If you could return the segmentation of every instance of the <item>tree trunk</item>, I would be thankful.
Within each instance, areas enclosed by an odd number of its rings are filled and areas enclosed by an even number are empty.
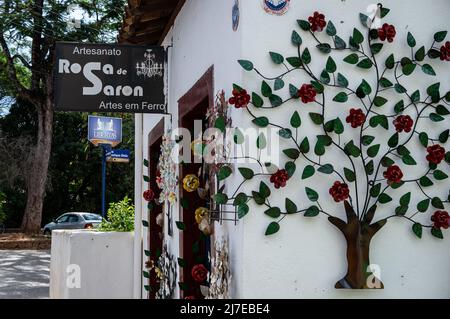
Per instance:
[[[368,214],[369,217],[360,220],[348,202],[346,200],[345,206],[347,217],[347,223],[336,217],[329,217],[329,221],[339,229],[343,234],[347,243],[347,252],[346,254],[348,267],[346,276],[340,280],[335,284],[335,288],[358,289],[382,289],[384,286],[379,277],[379,273],[372,267],[369,259],[370,251],[370,241],[380,228],[384,226],[387,220],[382,220],[374,224],[370,224],[377,206],[372,207]]]
[[[40,232],[42,219],[42,212],[46,186],[48,169],[51,150],[53,122],[53,107],[51,94],[47,94],[45,102],[40,105],[37,105],[38,121],[37,144],[32,155],[32,161],[29,175],[27,179],[27,201],[22,223],[22,231],[29,234],[36,234]]]

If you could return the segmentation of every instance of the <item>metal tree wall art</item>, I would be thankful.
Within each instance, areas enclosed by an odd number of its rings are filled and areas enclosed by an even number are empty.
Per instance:
[[[249,114],[255,126],[276,128],[283,142],[291,145],[281,150],[288,160],[276,171],[271,173],[257,172],[247,167],[239,167],[238,171],[244,179],[233,195],[219,193],[214,198],[221,203],[234,203],[241,218],[249,212],[249,200],[263,207],[267,216],[275,220],[268,225],[265,235],[271,235],[279,231],[281,222],[287,215],[302,214],[307,218],[323,214],[346,238],[348,270],[346,276],[335,284],[335,288],[383,288],[383,283],[373,284],[377,280],[368,268],[371,238],[392,218],[400,218],[411,224],[413,233],[421,239],[423,229],[429,229],[434,237],[443,239],[442,229],[449,228],[450,220],[447,210],[450,198],[439,193],[446,184],[450,154],[444,147],[449,135],[448,109],[450,94],[436,79],[436,73],[428,60],[433,59],[444,69],[450,60],[450,42],[443,43],[448,32],[440,31],[430,35],[430,47],[418,45],[412,33],[407,34],[407,43],[397,43],[395,26],[384,21],[390,9],[379,7],[382,25],[376,28],[373,20],[364,14],[358,15],[365,31],[357,26],[347,41],[338,35],[334,24],[317,11],[306,20],[298,20],[299,27],[314,44],[318,60],[323,60],[324,70],[315,71],[311,63],[313,50],[305,45],[301,35],[294,30],[291,37],[293,55],[285,58],[281,53],[270,52],[271,60],[282,69],[279,76],[268,76],[258,69],[249,60],[239,60],[240,65],[247,71],[257,73],[262,79],[260,93],[254,92],[250,96],[244,88],[234,85],[229,103]],[[269,200],[270,195],[282,196],[277,190],[290,186],[290,180],[297,172],[303,181],[301,185],[291,185],[304,190],[310,203],[300,207],[293,200],[285,198],[285,208],[272,205]],[[319,200],[319,194],[308,180],[315,174],[322,174],[321,179],[329,179],[329,197],[320,200],[332,200],[336,203],[334,212],[325,211]],[[290,97],[284,100],[274,92],[284,89],[287,78],[292,79],[293,71],[309,78],[305,83],[293,83],[285,87]],[[288,123],[275,123],[267,116],[282,108],[286,112],[288,107],[292,107]],[[307,116],[316,125],[318,134],[312,139],[300,127]],[[247,180],[260,179],[259,188],[247,194],[242,190]],[[383,50],[394,51],[396,46],[409,46],[407,57],[387,53]],[[409,86],[420,85],[420,80],[409,83],[404,79],[422,77],[431,84],[421,88]],[[358,80],[354,86],[345,76],[345,72],[354,72]],[[387,213],[383,205],[389,202],[398,202],[394,211]],[[318,108],[305,116],[301,110],[313,106]],[[343,210],[347,219],[336,217]],[[411,202],[412,192],[403,189],[417,189]],[[344,116],[331,115],[338,109]],[[444,72],[448,76],[448,68]],[[332,152],[333,156],[325,155]]]

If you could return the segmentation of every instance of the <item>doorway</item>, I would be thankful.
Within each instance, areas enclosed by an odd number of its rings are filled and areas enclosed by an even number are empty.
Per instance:
[[[180,220],[185,224],[185,230],[180,232],[180,256],[184,261],[184,265],[180,271],[181,289],[180,298],[193,297],[196,299],[202,299],[201,287],[204,282],[198,281],[198,277],[193,276],[193,269],[202,265],[209,270],[210,236],[207,236],[200,231],[196,217],[196,210],[202,207],[209,208],[209,194],[202,197],[202,191],[208,182],[203,161],[194,160],[194,155],[190,149],[188,150],[182,150],[190,152],[190,163],[181,163],[179,169],[179,174],[181,183],[180,188]],[[178,101],[179,107],[179,126],[190,131],[192,139],[196,139],[199,137],[194,135],[194,126],[196,122],[201,124],[203,132],[207,125],[206,116],[208,109],[213,107],[214,102],[213,89],[213,66],[207,70],[207,71],[185,95]],[[182,181],[184,177],[191,174],[198,177],[200,187],[195,191],[190,192],[184,189],[182,185]]]

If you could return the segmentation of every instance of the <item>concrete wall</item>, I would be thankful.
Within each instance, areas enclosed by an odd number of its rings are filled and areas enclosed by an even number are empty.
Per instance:
[[[391,219],[372,241],[371,262],[380,266],[385,289],[374,291],[346,291],[333,289],[335,282],[343,277],[346,271],[345,242],[341,233],[322,216],[307,219],[300,215],[288,216],[281,224],[281,232],[269,237],[263,235],[270,220],[259,206],[251,206],[251,211],[243,220],[244,233],[243,244],[244,263],[239,266],[243,273],[239,283],[242,293],[240,297],[255,298],[450,298],[450,232],[444,231],[445,240],[436,239],[425,230],[422,239],[416,238],[411,230],[411,223],[405,220]],[[296,48],[289,43],[292,30],[296,30],[303,38],[303,47],[308,46],[312,55],[312,70],[318,75],[324,67],[327,57],[316,50],[314,40],[298,27],[296,19],[305,19],[317,10],[324,13],[327,19],[333,21],[341,37],[347,40],[355,25],[362,31],[358,16],[358,12],[365,12],[368,5],[377,2],[356,0],[321,0],[317,1],[291,1],[291,9],[283,16],[267,15],[259,6],[259,1],[242,1],[241,17],[242,41],[242,58],[253,61],[256,66],[272,77],[283,72],[283,67],[274,65],[270,59],[268,51],[280,52],[286,57],[296,55]],[[392,50],[397,57],[410,54],[406,42],[407,31],[413,32],[418,44],[430,47],[434,32],[450,29],[448,17],[450,2],[445,0],[427,1],[402,1],[382,1],[391,11],[385,20],[396,27],[397,35],[393,44],[385,44],[385,50],[376,58],[382,62]],[[305,186],[311,186],[318,191],[324,209],[340,217],[344,216],[343,207],[334,204],[327,191],[335,178],[321,174],[306,181],[301,181],[301,172],[306,163],[299,159],[296,178],[290,180],[287,187],[273,193],[270,199],[272,205],[284,206],[285,196],[290,198],[301,208],[310,205],[304,191]],[[301,137],[320,134],[307,115],[320,107],[314,103],[306,105],[296,101],[284,105],[275,111],[255,111],[255,115],[267,115],[277,123],[289,126],[289,118],[295,109],[301,114],[303,122],[300,132]],[[440,77],[431,77],[424,74],[418,69],[407,81],[411,92],[439,81],[444,92],[450,89],[449,64],[434,60],[431,64]],[[341,61],[350,51],[341,54],[333,55],[340,71],[348,77],[351,87],[356,87],[363,77],[373,86],[374,72],[361,71]],[[409,148],[420,165],[410,166],[400,165],[407,179],[415,178],[426,171],[425,152],[416,139]],[[400,196],[408,190],[407,185],[392,193],[395,197],[392,204],[380,205],[378,219],[392,214]],[[261,78],[254,73],[245,72],[243,86],[251,91],[260,92]],[[328,102],[327,116],[345,115],[348,110],[348,105]],[[430,192],[443,198],[448,194],[449,181],[435,182]],[[419,132],[439,125],[439,133],[449,126],[448,116],[445,121],[436,124],[422,118]],[[338,167],[342,162],[348,165],[345,157],[340,156],[331,148],[328,152],[331,157],[322,157],[323,162],[330,161]],[[292,83],[298,87],[309,80],[303,73],[299,72],[286,79],[286,83]],[[411,208],[424,196],[412,186]],[[383,92],[383,96],[391,98],[388,108],[392,111],[393,105],[402,97]],[[416,217],[427,224],[430,224],[430,212]],[[250,118],[243,111],[237,110],[232,118]],[[384,139],[382,129],[367,131],[373,135]],[[328,101],[339,91],[327,90]],[[289,94],[287,88],[279,94],[285,99]],[[448,171],[448,164],[442,163],[440,169]],[[359,108],[358,100],[349,99]],[[328,39],[324,31],[319,38]],[[284,142],[282,149],[290,145]],[[257,189],[253,184],[248,189]],[[344,123],[348,132],[350,127]],[[448,142],[445,149],[450,149]]]
[[[93,298],[98,299],[132,298],[133,280],[133,232],[102,232],[79,230],[54,230],[52,234],[51,263],[50,270],[50,298],[63,299],[89,299]],[[76,273],[80,273],[79,289],[77,287]],[[68,280],[71,284],[67,285]]]

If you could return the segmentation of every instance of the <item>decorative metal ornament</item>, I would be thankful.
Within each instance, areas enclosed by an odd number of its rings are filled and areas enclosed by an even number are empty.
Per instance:
[[[276,15],[282,15],[286,13],[289,10],[290,0],[262,0],[262,4],[265,11],[268,13]]]
[[[174,256],[168,253],[166,244],[164,244],[162,253],[156,263],[155,270],[160,283],[160,287],[156,294],[156,299],[171,299],[176,286],[177,270],[176,272],[177,267]]]
[[[212,260],[210,276],[210,285],[206,299],[230,299],[230,293],[231,275],[229,261],[228,244],[227,240],[222,239],[224,240],[216,242],[215,247],[215,252],[214,256]]]
[[[235,2],[232,9],[232,26],[234,31],[237,31],[239,25],[240,13],[239,4],[239,0],[235,0]]]

